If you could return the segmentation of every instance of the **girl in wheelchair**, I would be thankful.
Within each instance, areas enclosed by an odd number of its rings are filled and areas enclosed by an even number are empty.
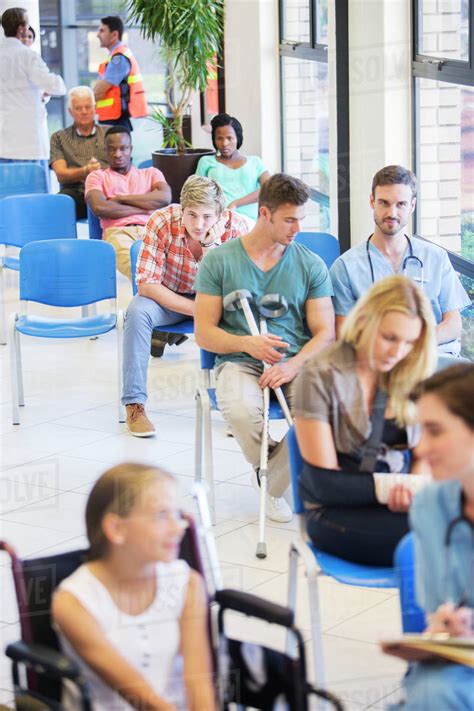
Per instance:
[[[185,526],[179,511],[177,485],[172,475],[159,469],[137,464],[122,464],[105,472],[92,489],[86,506],[86,526],[90,547],[88,560],[60,584],[53,598],[52,613],[64,652],[78,663],[91,687],[94,711],[123,711],[131,709],[154,711],[215,711],[216,705],[212,676],[212,665],[207,624],[207,599],[202,578],[178,557]],[[74,709],[72,689],[65,692],[64,708]]]

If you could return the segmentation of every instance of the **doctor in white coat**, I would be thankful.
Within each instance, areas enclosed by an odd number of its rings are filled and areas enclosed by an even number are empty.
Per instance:
[[[48,159],[49,155],[49,138],[47,124],[47,114],[43,99],[44,93],[62,97],[67,90],[61,76],[51,73],[39,54],[21,42],[22,33],[27,31],[29,20],[26,11],[21,8],[10,8],[3,13],[1,21],[5,36],[0,38],[0,162],[25,161],[37,162],[44,166],[49,185]]]

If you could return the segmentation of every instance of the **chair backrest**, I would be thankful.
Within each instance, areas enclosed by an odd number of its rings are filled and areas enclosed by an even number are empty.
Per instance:
[[[39,164],[17,162],[13,163],[0,163],[0,199],[12,195],[18,195],[38,193],[47,193],[48,189],[44,170]]]
[[[87,215],[89,231],[89,239],[102,240],[102,230],[99,219],[91,209],[88,203],[87,206]]]
[[[415,633],[423,631],[426,627],[426,623],[424,611],[419,607],[416,600],[415,579],[415,561],[414,538],[412,533],[407,533],[398,544],[394,556],[394,565],[399,587],[401,612],[402,618],[402,627],[404,633]]]
[[[0,233],[0,243],[21,247],[32,241],[51,239],[69,239],[77,237],[76,226],[76,212],[74,200],[70,196],[57,194],[34,194],[30,195],[9,196],[2,199],[0,212],[2,229]]]
[[[295,513],[300,514],[304,513],[304,505],[299,496],[298,489],[299,480],[301,475],[303,464],[303,459],[300,452],[297,440],[295,428],[293,425],[289,430],[287,437],[290,472],[293,496],[294,508]]]
[[[340,248],[339,241],[332,235],[328,233],[318,232],[299,232],[296,236],[295,241],[301,244],[319,256],[325,263],[328,269],[329,269],[340,254]]]
[[[130,249],[131,271],[131,278],[133,295],[137,295],[138,289],[135,281],[137,258],[138,260],[138,254],[142,245],[142,240],[136,240],[132,245]]]
[[[100,241],[69,239],[35,241],[24,246],[20,253],[20,299],[61,307],[82,306],[103,300],[116,298],[116,263],[115,252],[111,244]]]
[[[138,165],[138,168],[141,169],[146,168],[154,166],[153,165],[152,159],[142,160]]]

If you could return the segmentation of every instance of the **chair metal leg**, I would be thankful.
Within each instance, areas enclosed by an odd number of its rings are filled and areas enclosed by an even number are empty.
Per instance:
[[[19,389],[18,368],[16,348],[16,341],[15,337],[16,333],[16,326],[17,314],[12,314],[10,320],[9,326],[10,334],[10,342],[9,346],[10,354],[10,366],[12,395],[12,421],[14,425],[20,425],[19,404]]]
[[[215,496],[214,473],[213,460],[212,437],[211,414],[211,410],[209,397],[207,391],[201,393],[203,436],[205,463],[206,478],[209,488],[209,497],[212,523],[215,525]]]
[[[19,406],[22,407],[25,405],[24,396],[23,375],[22,364],[21,341],[20,337],[20,333],[15,329],[15,344],[17,365],[18,385],[18,398]]]
[[[287,596],[287,606],[296,613],[297,578],[298,552],[290,543],[288,575]],[[295,637],[289,629],[286,636],[286,653],[290,656],[292,656],[296,648],[296,642]]]
[[[116,326],[117,336],[117,348],[118,384],[118,415],[119,423],[124,423],[126,419],[125,414],[125,409],[121,402],[122,394],[122,371],[123,349],[123,326],[124,322],[123,311],[119,310],[117,313],[117,322]]]
[[[2,265],[0,265],[0,345],[6,345],[7,341],[7,325],[6,306],[5,301],[4,278],[4,269]]]
[[[213,593],[217,590],[222,589],[223,585],[219,561],[216,547],[215,538],[212,529],[212,523],[208,499],[204,485],[201,483],[196,483],[194,487],[193,494],[196,501],[200,523],[200,532],[205,548],[207,556],[208,566],[206,566],[206,578],[208,569],[211,579],[207,587],[209,590],[213,589]]]
[[[202,482],[202,470],[203,442],[202,407],[201,389],[198,387],[195,397],[196,406],[195,421],[195,440],[194,463],[194,478],[196,483]]]
[[[314,680],[316,687],[326,689],[323,646],[322,639],[322,629],[320,609],[319,590],[319,578],[321,574],[321,570],[314,555],[304,540],[294,540],[291,545],[290,562],[290,576],[292,563],[291,554],[296,558],[298,556],[302,558],[308,583],[309,605],[310,612],[312,645],[314,669]],[[296,571],[293,576],[296,580]],[[296,591],[294,601],[296,602]]]

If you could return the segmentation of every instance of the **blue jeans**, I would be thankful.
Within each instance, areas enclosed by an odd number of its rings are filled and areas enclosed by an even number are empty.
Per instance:
[[[147,397],[147,374],[150,355],[151,338],[153,329],[181,322],[189,317],[161,306],[153,300],[136,294],[128,306],[125,320],[124,333],[123,376],[123,386],[122,401],[123,405],[134,403],[145,404]]]
[[[20,159],[12,159],[0,158],[0,163],[19,163],[17,162],[26,163],[31,163],[36,164],[43,168],[45,174],[46,180],[47,191],[50,192],[51,188],[50,176],[49,161],[46,159],[38,159],[34,160]]]

